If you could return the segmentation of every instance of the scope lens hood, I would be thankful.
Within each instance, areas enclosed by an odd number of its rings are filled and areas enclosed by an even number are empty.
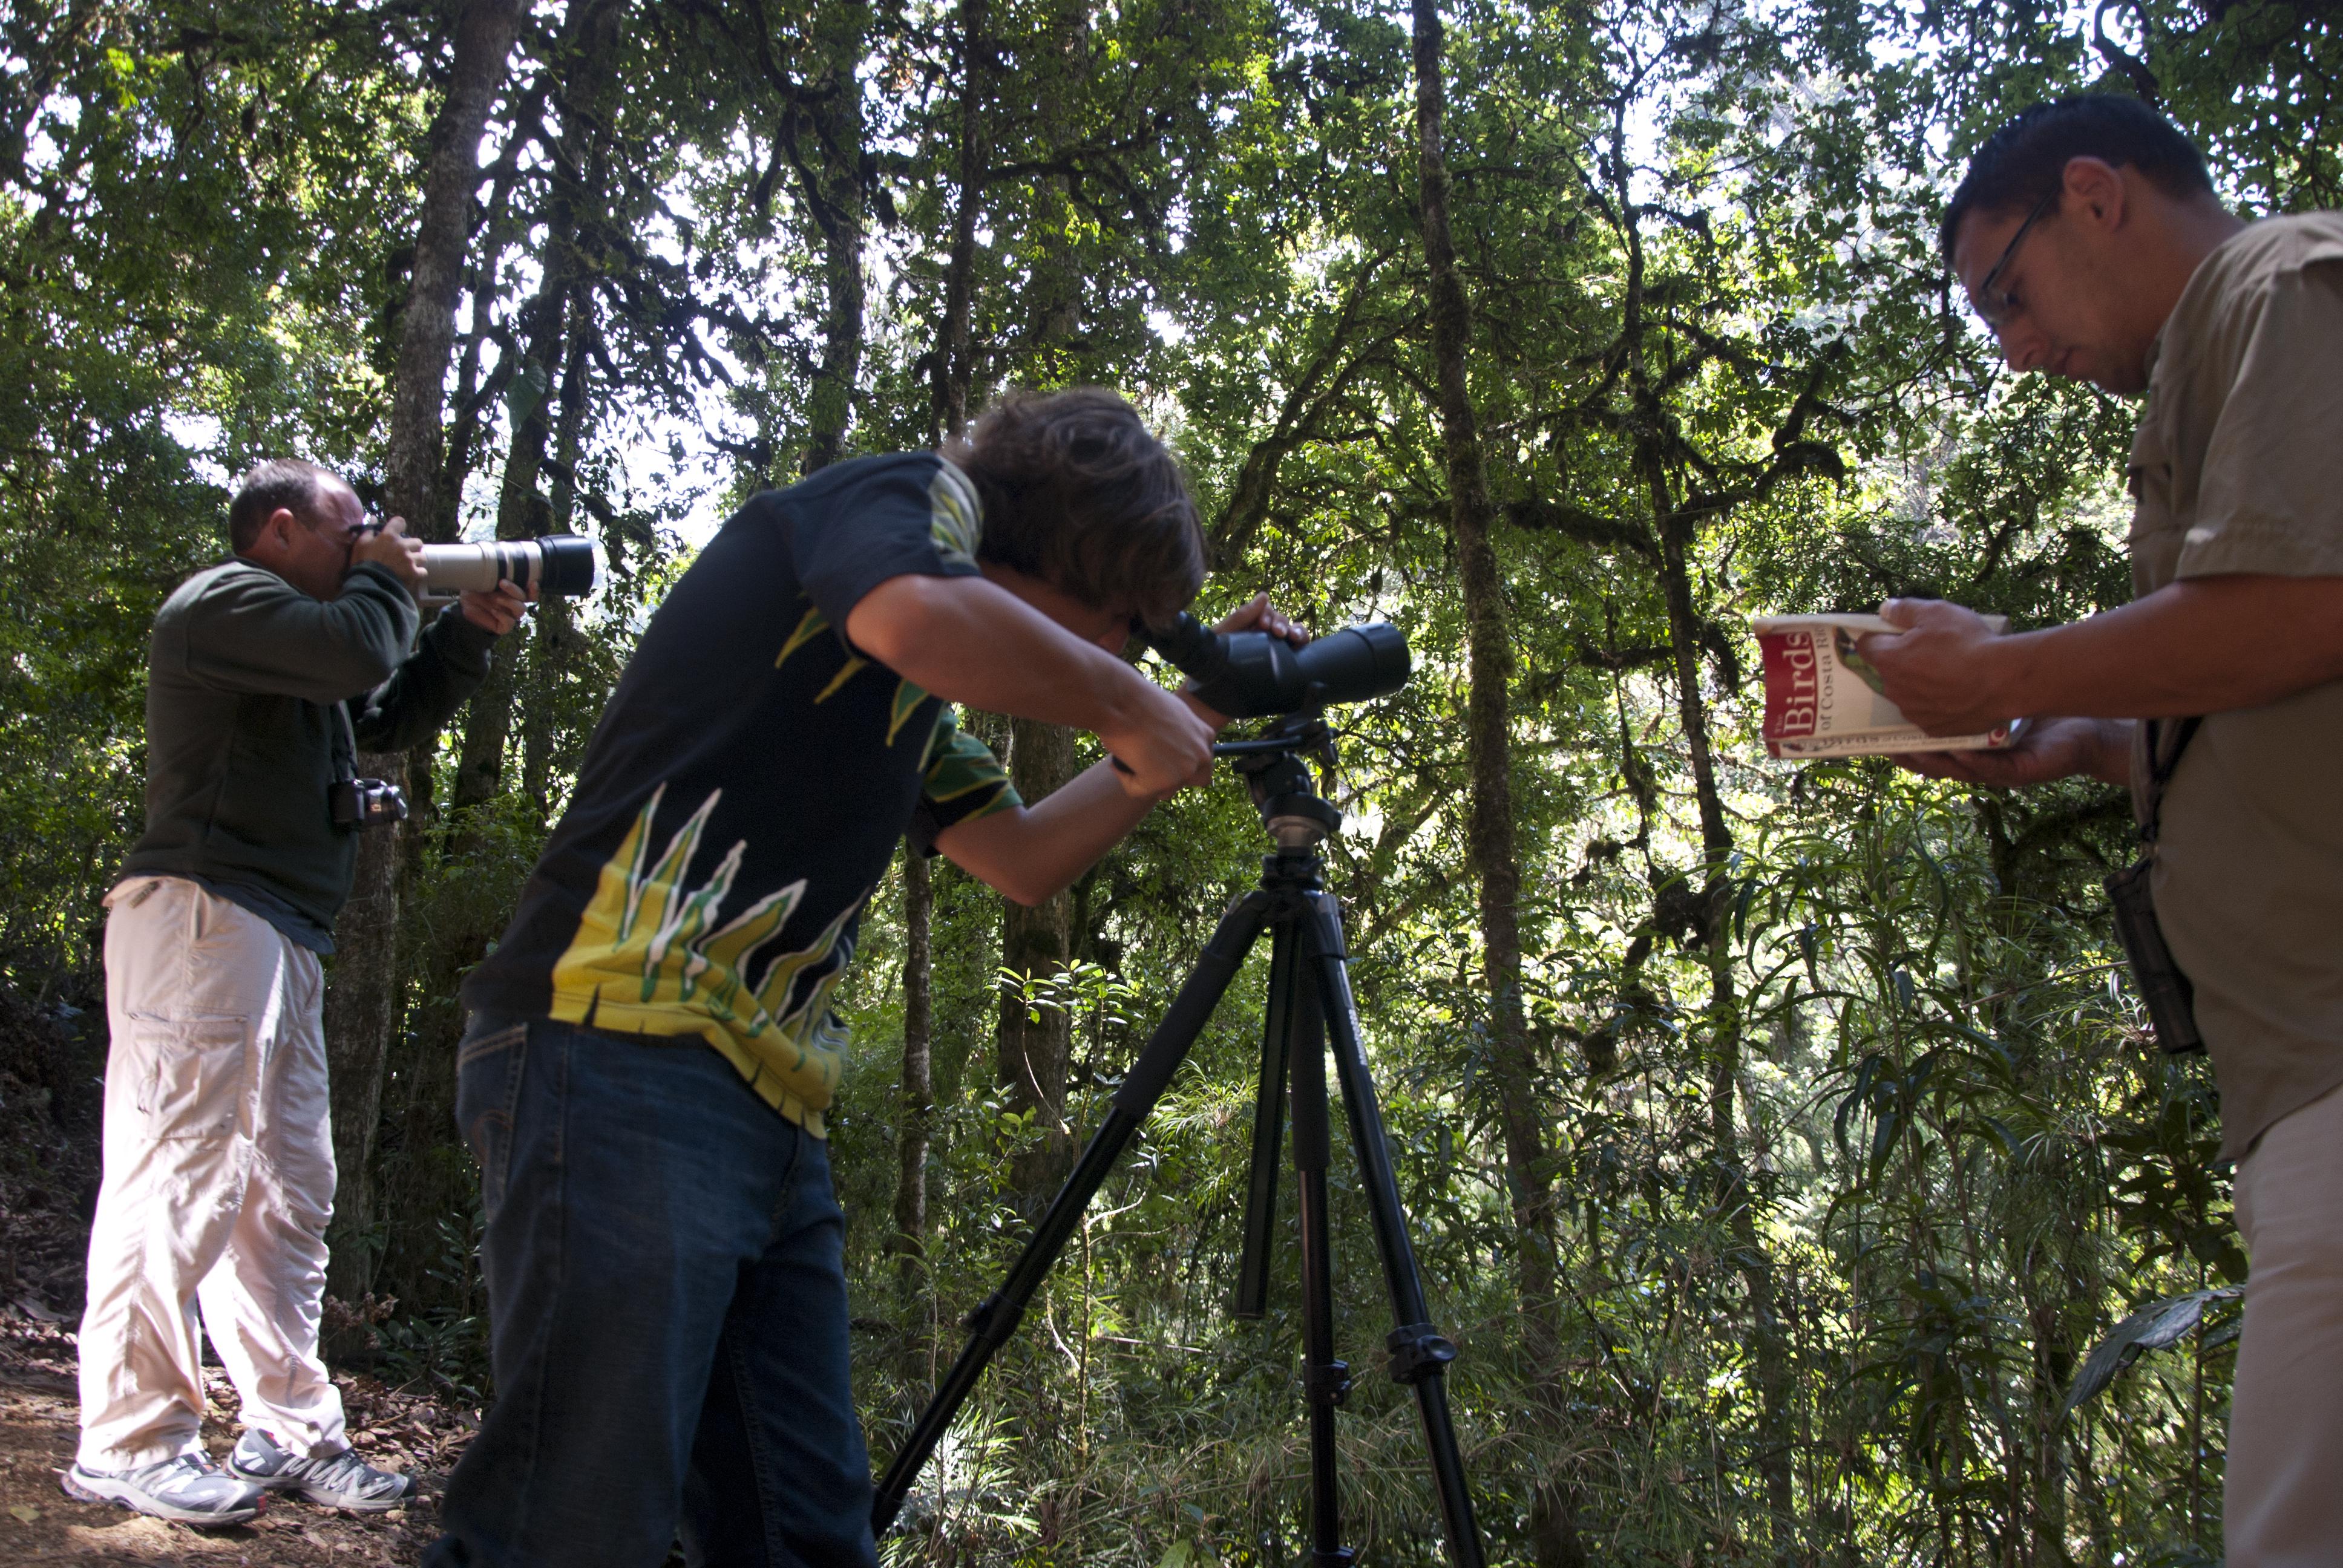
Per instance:
[[[1295,655],[1300,672],[1312,689],[1310,696],[1323,706],[1370,700],[1403,688],[1413,669],[1410,650],[1403,634],[1388,622],[1374,622],[1345,628],[1304,646]]]

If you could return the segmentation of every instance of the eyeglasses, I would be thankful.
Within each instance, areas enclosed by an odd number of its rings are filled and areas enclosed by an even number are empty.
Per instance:
[[[1978,317],[1990,327],[1999,328],[2013,319],[2022,307],[2015,297],[1996,286],[2002,274],[2008,268],[2026,236],[2037,221],[2058,207],[2064,192],[2056,188],[2035,206],[2010,239],[1999,257],[1970,297]]]

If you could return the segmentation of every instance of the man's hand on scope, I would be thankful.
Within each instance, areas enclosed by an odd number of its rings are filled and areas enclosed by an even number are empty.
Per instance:
[[[879,584],[850,613],[846,629],[852,646],[940,696],[983,708],[1091,729],[1112,759],[1086,770],[1041,801],[956,824],[938,836],[937,847],[963,869],[1021,903],[1038,903],[1070,885],[1161,799],[1184,786],[1210,782],[1213,736],[1222,720],[1183,695],[1166,690],[1118,655],[1131,631],[1128,614],[1082,605],[1035,578],[990,566],[982,578],[903,576]],[[1295,641],[1305,637],[1262,596],[1222,620],[1222,631],[1258,630]]]
[[[1212,629],[1219,635],[1254,631],[1278,638],[1297,648],[1307,645],[1312,635],[1276,608],[1266,592],[1258,593],[1216,623]],[[1192,681],[1183,685],[1179,693],[1182,699],[1212,726],[1216,734],[1233,721],[1194,698]],[[1198,774],[1183,783],[1200,786],[1210,783],[1210,760]]]
[[[498,637],[514,629],[529,604],[538,597],[534,581],[526,593],[508,578],[489,590],[466,591],[457,599],[464,617],[473,624]]]
[[[1311,640],[1311,633],[1293,621],[1272,604],[1268,594],[1262,591],[1215,623],[1213,629],[1221,635],[1246,631],[1258,631],[1280,638],[1295,647],[1303,646]]]
[[[1182,694],[1170,692],[1138,675],[1127,709],[1129,720],[1097,731],[1101,745],[1118,764],[1113,775],[1126,795],[1152,801],[1187,786],[1210,782],[1216,716]]]
[[[1310,642],[1311,634],[1277,608],[1265,592],[1258,594],[1214,624],[1216,634],[1259,632],[1282,639],[1297,648]],[[1151,789],[1142,787],[1126,758],[1109,742],[1107,749],[1122,765],[1116,769],[1119,781],[1131,796],[1159,799],[1181,788],[1207,786],[1211,783],[1212,760],[1209,751],[1192,771],[1166,787]],[[1190,682],[1180,689],[1175,697],[1193,715],[1202,720],[1214,737],[1232,721],[1197,699]]]
[[[367,561],[389,570],[413,596],[420,598],[427,581],[422,563],[422,542],[406,536],[404,518],[393,517],[377,528],[361,531],[352,543],[350,568]]]

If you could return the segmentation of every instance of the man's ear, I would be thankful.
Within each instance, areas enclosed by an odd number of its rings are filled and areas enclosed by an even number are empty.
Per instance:
[[[254,534],[252,548],[246,553],[252,558],[280,558],[293,548],[293,534],[305,527],[296,513],[289,508],[280,508],[273,511]]]
[[[2078,156],[2068,159],[2064,169],[2064,193],[2069,200],[2068,211],[2109,232],[2121,227],[2129,214],[2128,191],[2123,172],[2105,160],[2093,156]]]

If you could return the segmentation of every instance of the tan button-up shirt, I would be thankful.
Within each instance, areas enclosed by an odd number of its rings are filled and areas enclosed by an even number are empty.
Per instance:
[[[2196,1010],[2221,1087],[2225,1158],[2242,1158],[2270,1124],[2343,1083],[2343,682],[2332,682],[2264,706],[2210,714],[2181,759],[2164,799],[2154,899],[2170,949],[2196,986]],[[2137,507],[2130,540],[2136,595],[2147,595],[2177,579],[2235,573],[2343,577],[2343,213],[2321,212],[2262,220],[2233,236],[2201,263],[2160,334],[2128,472]]]

